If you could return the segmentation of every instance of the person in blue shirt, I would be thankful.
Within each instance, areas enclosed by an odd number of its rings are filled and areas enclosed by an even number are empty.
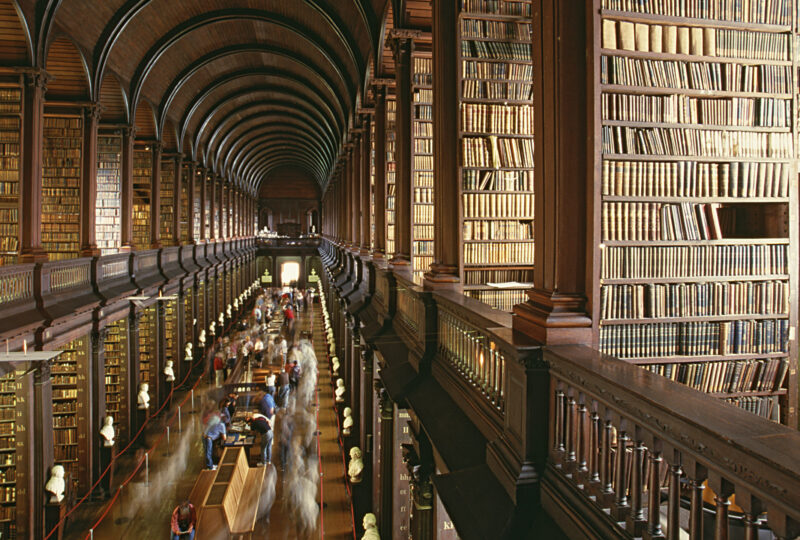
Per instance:
[[[219,408],[220,418],[223,424],[230,425],[231,421],[231,415],[228,408],[229,402],[229,398],[223,398],[219,403]]]
[[[203,442],[206,460],[206,464],[209,469],[214,470],[217,468],[213,461],[213,445],[214,441],[219,440],[224,441],[226,436],[226,428],[224,423],[216,418],[212,417],[211,423],[205,430],[203,438]]]
[[[259,412],[266,417],[271,420],[275,414],[276,404],[273,396],[270,392],[265,392],[263,396],[259,402]]]

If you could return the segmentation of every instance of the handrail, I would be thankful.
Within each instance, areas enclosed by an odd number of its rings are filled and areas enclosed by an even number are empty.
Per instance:
[[[45,267],[49,268],[49,292],[59,292],[64,290],[91,284],[91,258],[78,258],[49,263],[45,263]]]
[[[34,293],[34,264],[24,264],[20,265],[7,266],[0,268],[0,305],[27,299],[32,298]]]

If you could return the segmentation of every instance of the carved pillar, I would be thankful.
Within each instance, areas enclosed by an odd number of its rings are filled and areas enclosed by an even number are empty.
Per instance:
[[[375,104],[375,163],[374,208],[375,230],[375,239],[372,254],[373,259],[382,259],[386,252],[386,117],[386,82],[376,82],[374,86]]]
[[[368,346],[363,344],[361,354],[362,358],[360,404],[353,409],[359,409],[361,418],[359,439],[360,447],[365,450],[365,453],[371,453],[372,448],[373,412],[373,401],[374,397],[372,387],[373,373],[374,351]],[[374,457],[370,455],[366,462],[372,462]],[[367,477],[371,481],[371,474]]]
[[[396,106],[395,137],[396,151],[395,194],[395,252],[390,260],[391,264],[401,266],[410,264],[412,242],[411,199],[412,190],[411,165],[411,108],[412,104],[411,87],[412,52],[414,47],[413,38],[420,33],[400,30],[393,30],[391,43],[396,69]]]
[[[137,432],[139,428],[138,402],[137,399],[140,375],[139,350],[139,343],[138,339],[141,321],[142,312],[132,308],[128,321],[129,325],[128,354],[129,369],[126,383],[128,387],[126,392],[128,400],[128,422],[127,431],[131,440]]]
[[[172,225],[173,235],[170,241],[171,245],[178,246],[182,244],[181,230],[180,226],[183,208],[182,202],[183,180],[183,154],[179,154],[173,158],[175,175],[174,176],[173,203],[173,221]],[[189,201],[188,194],[188,186],[187,189],[187,202]]]
[[[362,115],[363,121],[363,131],[361,139],[361,166],[360,191],[361,199],[359,205],[361,209],[361,224],[360,228],[361,234],[360,243],[362,256],[368,256],[370,252],[371,242],[371,186],[372,143],[371,136],[372,112],[370,111]]]
[[[207,170],[206,180],[210,187],[208,195],[209,207],[209,216],[207,217],[209,225],[208,239],[213,241],[217,238],[215,229],[216,215],[216,202],[217,198],[216,191],[216,178]]]
[[[515,306],[514,328],[526,333],[544,344],[587,343],[591,342],[591,320],[585,309],[586,298],[587,182],[589,150],[585,135],[587,120],[587,85],[585,21],[588,7],[585,3],[544,0],[534,5],[533,29],[534,102],[538,112],[535,116],[535,211],[536,219],[534,288],[528,291],[528,302]]]
[[[224,179],[215,174],[213,181],[216,185],[217,193],[217,200],[216,221],[217,233],[216,238],[219,240],[224,240],[225,236],[225,232],[223,229],[223,209],[225,204],[223,195],[224,191]]]
[[[200,216],[199,214],[200,226],[200,240],[204,242],[207,238],[206,231],[206,221],[207,185],[205,171],[202,167],[198,167],[196,173],[197,178],[195,178],[196,181],[200,181],[201,185]]]
[[[32,510],[33,518],[33,524],[31,538],[44,538],[44,506],[46,502],[45,498],[44,487],[49,477],[49,470],[54,462],[53,420],[52,409],[52,382],[50,374],[50,364],[41,361],[34,373],[33,382],[33,422],[24,427],[35,430],[32,438],[33,456],[32,478],[33,482]]]
[[[84,109],[84,120],[82,164],[81,209],[81,229],[80,233],[81,243],[80,255],[84,257],[91,257],[101,255],[96,243],[96,207],[97,185],[97,160],[98,126],[102,107],[96,104],[91,104]]]
[[[360,227],[361,221],[361,214],[364,210],[361,206],[361,139],[363,135],[363,129],[359,128],[353,131],[352,142],[353,148],[350,158],[349,166],[350,176],[350,195],[349,202],[351,206],[351,247],[358,251],[361,237]]]
[[[199,217],[194,215],[195,207],[196,173],[196,162],[190,160],[187,165],[187,188],[188,210],[187,219],[188,235],[187,244],[194,244],[199,239],[195,237],[194,228],[194,224]]]
[[[90,481],[92,486],[98,480],[102,472],[100,455],[101,455],[102,442],[99,432],[103,424],[106,413],[105,374],[105,343],[108,333],[108,329],[104,327],[92,333],[91,338],[90,379],[89,383],[91,396],[89,418],[90,418],[89,435]]]
[[[20,248],[19,263],[29,263],[46,261],[48,256],[43,250],[41,243],[42,169],[43,128],[44,98],[48,76],[45,71],[39,70],[24,74],[25,86],[23,93],[22,138],[20,161],[21,182],[20,189],[20,214],[19,218]]]
[[[151,248],[158,249],[162,247],[160,235],[161,227],[161,159],[163,146],[160,142],[156,142],[151,145],[152,159],[151,193],[150,206],[150,213],[151,219],[150,226]]]
[[[122,127],[121,183],[121,251],[131,251],[133,248],[133,174],[135,131],[135,126]]]
[[[379,529],[382,538],[393,538],[393,502],[394,498],[393,487],[394,467],[393,463],[394,447],[394,404],[380,382],[376,379],[376,389],[380,406],[381,450],[378,465],[380,469],[380,500],[376,502],[380,509]]]
[[[458,37],[458,0],[438,0],[433,3],[433,103],[434,185],[434,227],[435,231],[434,260],[425,276],[424,288],[447,288],[460,289],[461,273],[461,181],[459,173],[459,138],[452,132],[459,124],[460,82],[457,63],[459,42]]]

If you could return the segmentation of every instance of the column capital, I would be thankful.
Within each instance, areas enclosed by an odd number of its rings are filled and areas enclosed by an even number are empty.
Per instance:
[[[83,106],[83,110],[84,118],[88,121],[98,121],[100,118],[104,109],[104,108],[100,103],[96,102],[91,103]]]
[[[54,78],[45,70],[40,68],[30,68],[23,71],[24,84],[29,87],[41,89],[42,92],[46,92],[47,88],[47,83]]]

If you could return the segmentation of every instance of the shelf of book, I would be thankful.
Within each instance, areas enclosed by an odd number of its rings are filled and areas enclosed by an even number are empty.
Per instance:
[[[206,195],[205,206],[205,222],[203,225],[205,232],[205,238],[210,240],[213,227],[213,217],[211,214],[211,185],[212,179],[207,175],[201,177],[202,181],[205,182]]]
[[[19,85],[0,86],[0,266],[18,263],[19,243],[20,169],[20,152],[22,121],[21,111],[22,89]]]
[[[42,167],[41,235],[42,249],[48,254],[49,260],[54,261],[78,257],[80,249],[80,225],[83,119],[79,116],[45,116],[43,132]]]
[[[375,159],[375,124],[374,115],[369,115],[370,120],[368,128],[370,131],[370,155],[369,159],[370,173],[370,216],[372,216],[369,221],[370,225],[370,233],[369,235],[371,248],[374,249],[375,245],[375,225],[376,221],[374,217],[375,215],[375,168],[376,164]]]
[[[175,160],[171,158],[161,160],[160,197],[160,235],[162,242],[167,243],[171,242],[173,237],[174,219],[174,212],[178,211],[174,206],[175,172]]]
[[[459,13],[460,121],[463,282],[466,294],[502,311],[511,311],[516,304],[526,300],[524,289],[530,287],[533,280],[534,245],[533,240],[534,195],[533,174],[533,122],[530,1],[501,1],[462,0]]]
[[[434,220],[433,121],[433,61],[430,53],[415,52],[412,58],[412,105],[411,110],[412,140],[411,144],[412,158],[412,268],[415,279],[419,280],[433,262],[434,250]]]
[[[202,181],[203,179],[201,175],[197,174],[195,176],[194,211],[194,224],[192,232],[194,241],[199,240],[201,235],[201,227],[205,225],[200,221],[201,213],[202,192],[203,186]]]
[[[167,361],[173,361],[173,369],[176,374],[180,373],[180,352],[178,349],[179,343],[178,328],[178,304],[176,299],[163,302],[164,307],[163,324],[164,348],[164,357],[163,365],[166,365]]]
[[[154,305],[143,309],[139,323],[138,331],[139,375],[139,384],[148,383],[151,397],[157,387],[156,382],[158,361],[157,324],[157,317],[156,306]],[[158,399],[150,399],[150,405],[151,413],[155,410]]]
[[[734,1],[663,3],[643,3],[626,0],[595,0],[593,76],[596,90],[593,118],[595,145],[595,233],[596,259],[592,305],[596,344],[602,350],[774,420],[795,424],[797,400],[794,342],[797,266],[796,195],[791,179],[795,166],[796,103],[791,94],[796,85],[792,27],[796,8],[790,0],[775,0],[748,12]]]
[[[8,450],[9,452],[0,453],[0,482],[3,486],[0,490],[0,503],[16,503],[16,436],[15,409],[17,402],[17,390],[15,382],[16,372],[12,371],[0,378],[0,418],[2,422],[0,429],[0,450]],[[0,509],[0,531],[4,532],[7,537],[14,538],[16,531],[16,514],[15,505]]]
[[[151,248],[150,228],[152,183],[153,153],[149,148],[135,148],[134,152],[133,175],[133,242],[135,250],[146,250]]]
[[[386,224],[387,228],[386,237],[386,242],[387,256],[391,257],[395,252],[395,179],[396,173],[395,151],[396,153],[395,142],[396,100],[394,96],[387,95],[386,100],[386,178],[387,185],[386,204]]]
[[[53,420],[54,463],[63,466],[68,477],[72,479],[76,493],[81,493],[81,489],[88,486],[88,465],[85,461],[88,437],[86,430],[90,405],[87,400],[88,390],[87,383],[90,369],[89,362],[89,339],[85,335],[58,348],[63,352],[53,362],[51,369]]]
[[[96,224],[95,228],[97,246],[101,251],[102,255],[117,253],[121,244],[121,165],[122,143],[121,133],[117,130],[103,130],[98,133],[97,184],[96,210],[95,214]]]
[[[195,321],[194,306],[194,289],[190,287],[185,289],[183,293],[184,301],[184,343],[192,343],[193,347]],[[184,359],[185,355],[179,350],[179,358]],[[192,351],[194,356],[196,351]]]
[[[113,417],[117,440],[122,442],[127,441],[129,436],[127,432],[128,418],[128,379],[129,375],[128,356],[128,319],[124,318],[108,326],[104,344],[105,363],[104,367],[105,383],[105,397],[106,415]]]
[[[197,331],[198,337],[202,330],[207,330],[210,321],[208,320],[206,292],[206,284],[204,280],[198,276],[197,289],[197,309],[196,313],[198,322],[197,327]],[[210,343],[212,338],[213,337],[206,335],[206,343]]]
[[[190,224],[189,191],[189,173],[190,171],[188,166],[183,166],[181,171],[180,194],[179,243],[184,244],[190,243],[190,235],[191,231],[189,230]]]

